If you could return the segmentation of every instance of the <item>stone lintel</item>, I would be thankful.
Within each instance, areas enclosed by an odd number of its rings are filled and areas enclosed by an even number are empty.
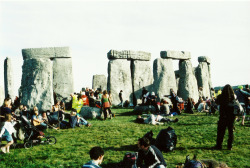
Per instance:
[[[135,60],[150,61],[151,57],[151,53],[142,51],[138,51],[126,50],[119,51],[115,50],[110,50],[107,54],[107,56],[109,60],[116,59],[120,59]]]
[[[211,63],[211,59],[209,57],[205,56],[199,56],[198,58],[198,62],[207,62],[209,65]]]
[[[161,58],[165,58],[165,59],[167,58],[180,60],[184,60],[191,59],[191,53],[188,51],[180,51],[168,50],[166,51],[161,51],[160,54]]]
[[[52,47],[48,48],[34,48],[22,49],[23,60],[27,59],[40,58],[50,58],[48,59],[57,58],[71,58],[70,48],[68,47]]]

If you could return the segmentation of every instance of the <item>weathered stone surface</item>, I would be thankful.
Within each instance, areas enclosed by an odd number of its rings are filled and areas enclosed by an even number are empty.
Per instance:
[[[211,71],[210,64],[208,64],[208,68],[209,78],[209,87],[210,89],[213,88],[211,76]]]
[[[91,107],[85,107],[85,106],[81,108],[80,114],[83,118],[87,119],[91,119],[100,118],[102,117],[102,112],[101,108]]]
[[[73,74],[72,71],[72,58],[54,58],[53,61],[53,91],[55,92],[57,100],[64,101],[67,105],[71,100],[70,94],[74,92]]]
[[[7,57],[4,61],[4,76],[5,92],[5,98],[8,97],[9,97],[12,99],[12,103],[13,102],[15,98],[14,91],[14,85],[13,74],[12,63],[11,59]]]
[[[21,104],[27,105],[29,108],[35,106],[37,106],[39,110],[46,111],[46,110],[50,110],[54,102],[53,101],[53,82],[52,80],[53,76],[52,65],[52,61],[49,59],[28,59],[24,61],[22,69],[22,78],[20,91],[21,95],[20,94],[21,100]]]
[[[173,66],[172,59],[166,59],[158,58],[154,60],[153,68],[154,82],[154,90],[159,98],[162,98],[164,94],[165,95],[169,95],[170,93],[170,89],[172,88],[177,94],[177,90],[175,74]]]
[[[210,99],[210,88],[209,84],[210,76],[208,68],[208,64],[205,62],[200,62],[197,68],[196,69],[196,75],[198,86],[198,88],[201,87],[203,88],[203,96],[205,97],[209,97]]]
[[[38,48],[22,49],[22,53],[24,61],[25,59],[40,58],[57,58],[55,57],[71,58],[70,50],[69,47],[52,47],[48,48]]]
[[[165,51],[161,51],[160,54],[161,58],[165,58],[178,59],[178,60],[182,59],[186,60],[187,59],[191,59],[191,53],[187,51],[178,51],[169,50]]]
[[[108,64],[108,86],[107,84],[108,90],[110,90],[112,93],[113,100],[112,103],[113,105],[117,105],[120,103],[119,94],[120,90],[123,90],[123,94],[122,92],[123,98],[123,102],[125,102],[125,100],[129,100],[131,103],[132,97],[132,86],[130,66],[130,61],[119,59],[115,59],[117,60],[110,60]]]
[[[2,105],[4,101],[5,98],[4,89],[1,85],[0,88],[0,105]]]
[[[97,89],[101,89],[103,92],[103,90],[107,90],[107,77],[104,75],[93,75],[92,86],[92,88]]]
[[[180,75],[178,91],[178,95],[184,99],[182,100],[187,100],[188,97],[193,98],[195,102],[197,102],[199,98],[198,89],[197,81],[194,73],[193,70],[192,64],[190,60],[184,60],[179,62],[179,75]]]
[[[132,111],[136,114],[141,115],[143,113],[148,113],[146,112],[155,113],[156,111],[156,110],[154,106],[135,106],[134,110]]]
[[[108,59],[112,60],[113,59],[120,59],[137,60],[142,60],[149,61],[151,58],[151,53],[146,52],[142,51],[138,51],[126,50],[119,51],[115,50],[110,50],[107,54]]]
[[[211,63],[211,59],[209,57],[205,56],[201,56],[199,57],[198,58],[198,62],[207,62],[209,65]]]
[[[132,85],[133,85],[135,100],[136,98],[137,103],[132,103],[135,104],[136,104],[141,101],[138,99],[141,99],[142,92],[142,88],[145,87],[148,91],[152,91],[153,78],[152,69],[149,61],[140,61],[136,60],[131,62]]]

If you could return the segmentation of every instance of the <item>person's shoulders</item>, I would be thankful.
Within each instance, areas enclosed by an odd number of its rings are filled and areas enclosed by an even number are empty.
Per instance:
[[[81,167],[84,168],[101,168],[101,167],[95,164],[94,163],[92,160],[88,162]]]

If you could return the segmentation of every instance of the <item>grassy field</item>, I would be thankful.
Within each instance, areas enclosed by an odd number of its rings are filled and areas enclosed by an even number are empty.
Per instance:
[[[240,122],[235,122],[235,139],[232,151],[226,150],[227,136],[227,131],[223,143],[223,150],[212,150],[211,147],[215,146],[217,127],[218,115],[212,116],[207,116],[203,113],[189,114],[183,114],[178,116],[179,122],[166,125],[157,126],[134,123],[136,116],[132,111],[134,109],[111,109],[117,116],[111,120],[102,121],[100,120],[90,120],[92,127],[84,127],[72,129],[68,129],[56,131],[51,129],[47,130],[46,135],[54,135],[57,139],[57,143],[54,145],[38,145],[28,149],[21,148],[11,149],[11,154],[0,154],[0,168],[9,167],[35,167],[80,167],[90,159],[88,153],[90,149],[95,146],[100,146],[104,149],[105,153],[104,161],[102,165],[103,168],[112,168],[114,165],[122,160],[125,153],[131,151],[137,151],[136,145],[138,138],[142,137],[147,132],[151,130],[154,132],[154,137],[156,137],[160,130],[170,126],[174,128],[178,137],[177,148],[175,151],[168,153],[163,153],[164,157],[168,164],[168,168],[172,168],[177,164],[185,161],[186,154],[187,155],[193,156],[193,154],[197,154],[198,159],[212,159],[225,162],[231,167],[243,168],[250,166],[250,126],[250,121],[246,121],[246,126],[240,126]]]

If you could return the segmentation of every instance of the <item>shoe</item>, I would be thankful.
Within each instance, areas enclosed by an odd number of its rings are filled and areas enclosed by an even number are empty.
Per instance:
[[[178,122],[179,120],[177,117],[174,121],[174,122]]]
[[[2,152],[5,153],[6,153],[6,148],[5,147],[1,147]]]
[[[86,126],[89,127],[93,126],[92,125],[88,123]]]
[[[112,113],[109,118],[112,119]]]

